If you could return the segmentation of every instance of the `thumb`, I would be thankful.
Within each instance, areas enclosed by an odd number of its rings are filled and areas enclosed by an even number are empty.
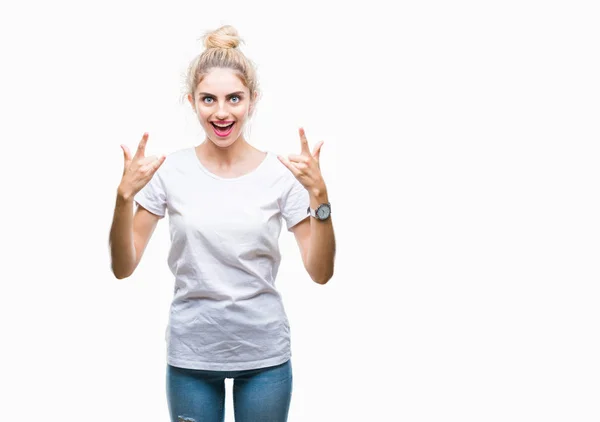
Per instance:
[[[319,162],[321,149],[324,143],[324,141],[320,141],[314,149],[312,154],[316,161]]]
[[[120,145],[124,155],[124,173],[125,171],[132,159],[131,154],[131,153],[128,147],[124,145]]]
[[[130,161],[131,161],[131,155],[130,151],[128,147],[124,145],[120,145],[123,151],[124,155],[124,160],[126,163]]]

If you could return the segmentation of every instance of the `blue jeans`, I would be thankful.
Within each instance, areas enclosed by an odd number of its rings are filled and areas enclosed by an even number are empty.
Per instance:
[[[291,401],[292,387],[292,370],[291,359],[282,364],[256,369],[236,371],[217,371],[180,368],[167,364],[167,371],[166,378],[168,406],[172,422],[223,422],[225,413],[225,378],[233,378],[233,397],[235,422],[286,422]]]

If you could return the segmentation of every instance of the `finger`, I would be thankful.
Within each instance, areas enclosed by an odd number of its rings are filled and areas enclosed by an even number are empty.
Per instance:
[[[145,167],[150,168],[153,163],[160,158],[160,156],[152,155],[153,156],[148,156],[140,159],[137,161],[140,167]]]
[[[278,154],[278,159],[291,171],[294,176],[296,176],[300,173],[292,163],[287,159],[286,158],[279,155]]]
[[[308,157],[304,155],[290,154],[289,156],[288,154],[288,159],[290,162],[301,163],[307,163],[309,162],[309,158]]]
[[[131,161],[131,152],[130,152],[128,147],[124,145],[120,145],[122,150],[123,150],[125,166],[126,165]]]
[[[156,172],[158,169],[164,162],[166,158],[166,156],[165,155],[161,155],[152,163],[153,171],[154,172]]]
[[[303,162],[293,162],[292,165],[301,173],[308,169],[309,167],[309,165]]]
[[[301,143],[301,153],[305,155],[310,153],[310,152],[307,139],[303,128],[299,128],[299,132]]]
[[[131,152],[130,152],[128,147],[124,145],[121,145],[121,149],[123,150],[124,158],[123,175],[125,175],[130,165],[131,161]]]
[[[159,156],[152,156],[146,157],[138,161],[141,171],[147,173],[152,174],[161,166],[164,161],[165,155],[161,155]]]
[[[144,157],[145,154],[145,150],[147,142],[148,137],[148,133],[144,133],[144,134],[139,144],[136,152],[135,157],[138,158]]]
[[[321,149],[324,143],[324,141],[320,141],[315,147],[312,154],[314,158],[318,161],[319,161]]]

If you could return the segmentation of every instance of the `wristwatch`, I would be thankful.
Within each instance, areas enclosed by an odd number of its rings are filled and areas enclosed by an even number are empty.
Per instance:
[[[328,203],[324,203],[320,205],[319,205],[316,210],[311,209],[309,205],[307,212],[309,214],[313,217],[321,221],[327,220],[330,217],[331,213],[331,205]]]

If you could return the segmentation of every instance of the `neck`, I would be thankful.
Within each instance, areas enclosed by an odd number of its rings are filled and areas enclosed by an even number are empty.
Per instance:
[[[241,135],[234,143],[227,147],[223,148],[216,146],[210,139],[206,138],[204,142],[197,147],[199,152],[200,150],[205,158],[212,162],[227,166],[242,161],[254,148],[244,139],[243,135]]]

